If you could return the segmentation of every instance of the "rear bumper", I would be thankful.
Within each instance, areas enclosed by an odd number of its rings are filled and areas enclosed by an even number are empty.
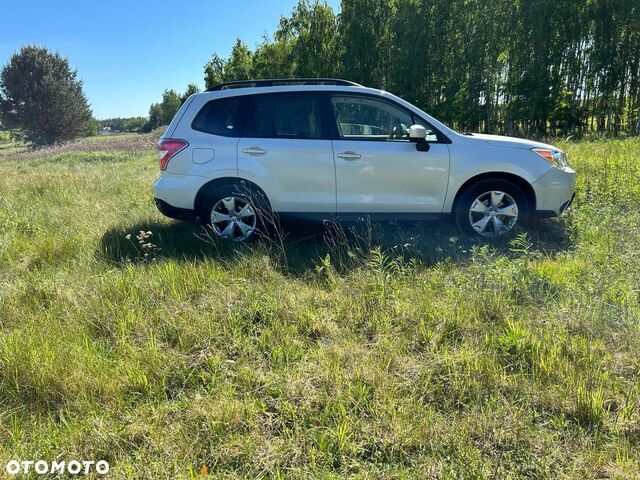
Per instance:
[[[576,172],[570,168],[560,169],[553,167],[539,179],[532,184],[536,198],[536,211],[533,216],[536,218],[546,218],[560,215],[570,206],[575,196]]]
[[[155,198],[155,202],[156,206],[161,213],[166,216],[174,219],[183,220],[189,220],[194,218],[195,214],[193,210],[176,207],[173,206],[161,199]]]
[[[159,199],[168,204],[179,209],[188,210],[193,210],[195,197],[200,188],[210,180],[206,177],[191,175],[174,174],[163,172],[161,176],[158,178],[153,187],[153,194],[156,199]]]

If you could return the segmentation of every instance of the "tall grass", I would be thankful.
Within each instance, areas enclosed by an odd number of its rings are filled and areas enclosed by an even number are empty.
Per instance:
[[[234,248],[211,241],[197,225],[171,222],[154,210],[150,187],[158,170],[152,153],[96,146],[93,150],[0,161],[0,469],[10,459],[108,459],[112,478],[220,478],[637,478],[639,469],[640,273],[640,140],[611,140],[563,144],[580,175],[575,206],[562,218],[538,223],[512,240],[491,245],[462,239],[449,225],[359,225],[352,234],[318,228],[288,229],[282,245],[264,242]]]

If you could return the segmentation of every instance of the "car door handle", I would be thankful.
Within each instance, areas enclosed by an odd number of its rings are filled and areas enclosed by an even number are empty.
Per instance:
[[[242,150],[243,153],[254,156],[261,155],[267,154],[267,150],[264,149],[260,147],[254,146]]]
[[[337,157],[340,158],[347,160],[353,160],[360,159],[362,155],[356,152],[352,151],[348,151],[337,154]]]

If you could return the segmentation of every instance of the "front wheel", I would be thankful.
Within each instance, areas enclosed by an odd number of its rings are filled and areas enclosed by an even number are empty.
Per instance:
[[[507,235],[518,225],[525,223],[529,215],[529,207],[525,196],[517,185],[507,180],[501,179],[486,179],[473,184],[463,192],[456,204],[454,214],[458,228],[469,235],[487,237],[495,237]]]

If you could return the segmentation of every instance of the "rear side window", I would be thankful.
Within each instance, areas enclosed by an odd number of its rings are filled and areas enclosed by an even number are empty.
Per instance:
[[[324,138],[322,127],[322,119],[319,100],[317,96],[312,94],[281,94],[259,96],[254,99],[254,106],[247,122],[245,137],[266,138],[280,138],[317,139]]]
[[[194,119],[192,123],[192,129],[216,135],[232,137],[239,137],[242,129],[241,120],[242,104],[241,99],[237,97],[229,98],[210,101],[203,106]]]

